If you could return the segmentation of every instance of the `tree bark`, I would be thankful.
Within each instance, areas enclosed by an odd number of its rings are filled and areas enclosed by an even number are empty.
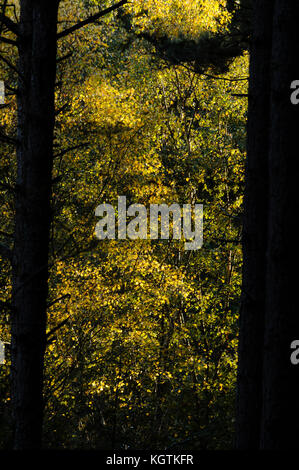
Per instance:
[[[12,264],[13,270],[13,311],[11,328],[12,338],[12,393],[14,428],[14,449],[33,449],[41,446],[43,404],[42,392],[43,374],[43,361],[45,348],[47,287],[48,275],[48,254],[50,223],[50,205],[53,156],[54,110],[54,93],[56,69],[56,37],[58,0],[20,0],[19,49],[18,124],[16,215]]]
[[[251,48],[247,147],[246,182],[244,201],[243,246],[243,276],[242,299],[240,318],[238,378],[237,395],[237,412],[236,443],[237,449],[255,449],[259,447],[262,403],[262,363],[264,334],[266,275],[267,222],[268,202],[268,160],[270,109],[270,70],[272,34],[273,0],[253,0],[253,27]]]
[[[264,377],[263,390],[263,409],[261,447],[265,449],[297,449],[299,430],[299,404],[298,395],[299,369],[290,362],[290,345],[293,340],[298,339],[299,327],[298,292],[298,279],[297,272],[299,264],[298,244],[298,183],[299,179],[298,136],[299,107],[291,104],[290,97],[291,93],[290,86],[292,81],[299,79],[298,51],[296,47],[299,37],[298,23],[299,5],[297,0],[276,0],[274,12],[272,62],[271,120],[269,162],[270,187],[269,196],[269,227],[267,285],[267,303],[265,325]]]

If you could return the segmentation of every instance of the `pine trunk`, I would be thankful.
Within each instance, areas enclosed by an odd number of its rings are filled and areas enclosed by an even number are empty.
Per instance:
[[[43,405],[42,391],[43,377],[43,362],[45,347],[47,287],[48,273],[48,254],[50,219],[50,200],[53,156],[54,108],[54,95],[56,68],[56,36],[58,1],[21,0],[19,58],[18,118],[17,179],[16,212],[13,260],[13,302],[14,312],[12,318],[12,392],[14,427],[14,449],[33,449],[41,446]]]
[[[270,172],[268,264],[267,275],[267,302],[265,328],[264,377],[263,392],[263,410],[261,447],[265,449],[294,449],[298,448],[299,422],[299,403],[298,396],[299,368],[290,363],[290,345],[293,340],[298,339],[299,332],[298,285],[298,269],[299,263],[298,246],[298,188],[299,174],[298,141],[299,106],[292,105],[290,99],[291,92],[290,87],[292,81],[299,79],[299,68],[297,47],[299,36],[298,22],[299,14],[299,4],[297,0],[275,0],[273,31],[272,70],[271,117],[269,164]]]
[[[262,400],[262,364],[264,332],[266,265],[268,190],[268,158],[269,136],[270,102],[270,66],[272,34],[273,0],[253,0],[253,33],[251,49],[248,124],[246,180],[244,203],[243,254],[244,258],[243,273],[242,302],[240,316],[239,351],[237,405],[237,426],[236,445],[238,449],[253,449],[259,447]]]

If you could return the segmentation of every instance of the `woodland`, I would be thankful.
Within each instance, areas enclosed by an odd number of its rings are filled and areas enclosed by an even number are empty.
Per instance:
[[[290,347],[299,327],[296,309],[297,279],[290,274],[289,264],[297,265],[295,220],[298,166],[292,146],[296,140],[297,107],[290,102],[290,84],[299,77],[296,53],[291,51],[298,35],[295,20],[299,7],[296,1],[224,0],[141,0],[112,2],[103,0],[12,0],[0,2],[0,79],[5,84],[5,102],[0,108],[0,339],[5,345],[5,363],[0,366],[0,449],[137,449],[198,450],[283,448],[295,446],[299,420],[290,425],[291,416],[299,417],[297,368],[289,363]],[[204,244],[199,250],[185,250],[184,240],[99,240],[95,237],[96,207],[103,202],[117,206],[118,196],[126,196],[128,204],[202,204],[204,213]]]

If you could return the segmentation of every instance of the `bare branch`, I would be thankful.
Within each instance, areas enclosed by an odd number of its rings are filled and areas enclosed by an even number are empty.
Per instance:
[[[7,16],[2,13],[0,13],[0,20],[1,24],[5,25],[7,29],[17,35],[19,34],[19,29],[18,24],[13,21],[7,17]]]
[[[6,83],[5,86],[7,90],[11,91],[11,95],[18,95],[18,90],[10,86]]]
[[[70,147],[62,151],[57,154],[54,155],[54,159],[64,156],[65,154],[74,150],[75,150],[86,147],[90,144],[87,142],[74,146]]]
[[[56,63],[57,61],[57,64],[61,63],[62,61],[66,60],[71,57],[73,56],[73,52],[71,52],[61,57],[57,58]]]
[[[55,116],[57,116],[69,108],[70,104],[69,103],[65,103],[62,107],[58,108],[55,112]]]
[[[241,93],[238,94],[234,93],[235,94],[231,94],[231,96],[236,97],[244,97],[248,98],[249,96],[249,94],[245,94]]]
[[[15,41],[11,39],[1,36],[0,37],[0,42],[1,42],[12,45],[16,46],[18,45],[17,41]]]
[[[17,139],[7,136],[7,135],[0,131],[0,141],[1,141],[8,144],[16,146],[18,143]]]
[[[70,294],[66,294],[62,296],[53,301],[47,305],[47,308],[49,308],[54,305],[58,302],[65,299],[69,299],[71,298]]]
[[[7,183],[5,183],[1,181],[0,182],[0,190],[3,189],[3,190],[7,190],[11,192],[15,192],[15,188]]]
[[[6,11],[8,0],[4,0],[2,7],[2,12],[0,14],[5,15],[5,11]],[[2,33],[3,26],[3,22],[1,19],[0,26],[0,36]]]
[[[47,343],[51,343],[51,336],[57,331],[61,328],[68,322],[70,317],[68,317],[68,318],[64,320],[51,330],[46,335],[48,340]]]
[[[103,16],[105,16],[111,12],[116,10],[124,5],[128,3],[128,0],[122,0],[117,3],[104,10],[101,11],[91,16],[69,28],[62,31],[57,35],[57,39],[60,39],[64,37],[89,24],[93,23]]]
[[[0,53],[0,58],[5,64],[6,62],[6,65],[16,72],[20,77],[21,75],[18,70],[14,64],[13,64],[5,57],[1,54]]]
[[[233,78],[225,78],[221,76],[215,76],[210,74],[204,73],[201,74],[209,78],[219,80],[234,82],[243,81],[248,81],[249,79],[249,77]]]
[[[7,309],[12,311],[13,309],[13,307],[9,302],[5,301],[1,301],[0,299],[0,307],[3,309]]]
[[[13,238],[13,234],[12,233],[8,233],[4,231],[0,230],[0,235],[5,236],[3,237]]]
[[[0,244],[0,253],[1,257],[10,261],[12,260],[12,252],[9,248],[4,245]]]
[[[58,176],[52,179],[51,184],[53,185],[59,183],[61,180],[62,182],[63,176],[61,175]]]

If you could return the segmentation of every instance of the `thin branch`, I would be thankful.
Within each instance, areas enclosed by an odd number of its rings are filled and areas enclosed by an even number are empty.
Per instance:
[[[0,37],[0,42],[1,42],[15,46],[19,45],[18,44],[17,41],[1,36]]]
[[[4,0],[2,7],[2,10],[1,14],[4,15],[5,15],[5,13],[7,6],[8,0]],[[1,37],[3,26],[3,20],[1,20],[0,25],[0,35]]]
[[[226,239],[216,238],[212,238],[211,241],[214,242],[224,244],[234,244],[238,245],[241,244],[242,240],[237,238],[235,239]]]
[[[14,193],[15,192],[15,188],[12,186],[8,184],[1,181],[0,182],[0,190],[3,189],[3,190],[7,190]]]
[[[12,233],[8,233],[4,231],[0,230],[0,235],[5,236],[3,237],[13,238],[13,234]]]
[[[63,176],[61,175],[58,176],[52,179],[51,184],[53,185],[59,183],[61,180],[62,182]]]
[[[69,106],[69,103],[65,103],[64,105],[56,110],[55,111],[55,116],[57,116],[69,108],[70,104]]]
[[[6,26],[6,28],[12,32],[17,35],[19,34],[19,29],[18,24],[13,21],[7,17],[7,16],[2,13],[0,13],[0,20],[2,24]]]
[[[48,341],[46,342],[51,342],[51,339],[49,339],[53,334],[61,328],[68,322],[70,317],[68,317],[68,318],[64,320],[51,330],[47,333],[47,336],[46,334]]]
[[[215,76],[210,74],[204,73],[200,74],[202,75],[212,79],[228,81],[233,82],[244,81],[248,81],[249,79],[249,77],[235,78],[227,78],[220,76]]]
[[[16,67],[5,57],[1,54],[0,55],[0,59],[9,67],[14,71],[20,76],[21,76],[21,75]]]
[[[67,59],[72,57],[73,56],[73,52],[71,52],[61,57],[57,58],[56,63],[58,64],[65,60],[67,60]]]
[[[17,89],[12,87],[7,84],[5,84],[6,89],[12,92],[11,94],[16,95],[18,95],[18,91]]]
[[[64,150],[59,153],[54,155],[54,159],[64,156],[67,153],[71,151],[86,147],[90,144],[87,142],[88,143],[84,143],[74,146],[70,147]]]
[[[234,93],[235,94],[231,94],[231,96],[236,97],[244,97],[248,98],[249,96],[249,94],[241,94],[243,93],[238,94]]]
[[[3,143],[8,143],[8,144],[16,146],[18,144],[18,140],[14,138],[10,137],[6,135],[0,131],[0,141],[5,142]]]
[[[1,257],[10,261],[12,260],[12,252],[9,248],[4,245],[0,244],[0,253]]]
[[[12,311],[13,309],[13,307],[9,302],[5,301],[1,301],[0,299],[0,307],[3,309],[7,309]]]
[[[72,298],[71,297],[70,294],[66,294],[60,297],[48,304],[47,303],[47,308],[49,308],[54,305],[58,302],[67,298],[68,299]]]
[[[64,37],[89,24],[93,23],[99,19],[100,18],[119,8],[128,3],[128,0],[122,0],[117,3],[99,12],[98,13],[91,16],[69,28],[62,31],[57,34],[57,39],[60,39]]]

